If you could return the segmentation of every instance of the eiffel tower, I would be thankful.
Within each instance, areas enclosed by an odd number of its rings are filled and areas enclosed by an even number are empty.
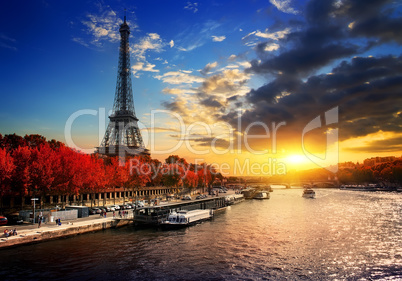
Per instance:
[[[137,122],[139,121],[135,114],[131,79],[130,64],[129,39],[130,29],[126,21],[126,16],[124,16],[124,23],[120,25],[119,33],[121,37],[119,53],[119,61],[117,82],[114,103],[112,113],[109,117],[110,121],[100,147],[96,148],[98,153],[108,156],[120,156],[122,157],[140,155],[150,155],[149,150],[145,148],[139,127]]]

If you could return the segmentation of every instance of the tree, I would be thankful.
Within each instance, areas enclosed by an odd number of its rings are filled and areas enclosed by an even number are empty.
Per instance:
[[[353,178],[353,174],[351,170],[349,169],[342,169],[337,172],[337,176],[339,181],[344,184],[349,183],[354,181]]]
[[[150,164],[152,169],[151,172],[151,180],[150,184],[151,184],[154,186],[160,185],[162,183],[163,179],[162,171],[163,165],[159,160],[155,159],[150,159],[149,164]]]
[[[144,158],[140,157],[136,157],[130,160],[134,161],[136,164],[136,168],[134,169],[129,170],[129,185],[132,187],[140,187],[144,186],[152,180],[152,175],[153,171],[151,164],[147,162]]]
[[[58,164],[54,170],[54,190],[56,194],[64,196],[77,195],[79,194],[83,187],[86,176],[85,171],[85,164],[83,160],[85,157],[89,157],[88,155],[84,155],[73,150],[67,147],[61,147],[58,150]],[[63,208],[65,200],[63,200]]]
[[[107,182],[107,186],[114,189],[114,191],[116,187],[127,187],[129,178],[129,173],[127,165],[127,160],[125,164],[124,162],[123,164],[123,159],[119,159],[118,157],[114,157],[110,158],[110,162],[111,163],[106,166],[106,176],[108,180]]]
[[[19,147],[23,147],[27,145],[25,139],[15,134],[4,135],[2,147],[6,148],[8,151],[12,151],[17,149]]]
[[[183,158],[181,158],[177,155],[170,155],[169,157],[165,159],[165,163],[168,164],[180,164],[184,166],[187,166],[188,165],[187,161]]]
[[[200,167],[197,167],[198,183],[199,186],[205,187],[209,187],[213,180],[210,169],[210,168],[211,167],[204,163],[205,164],[201,164]]]
[[[162,180],[165,186],[177,187],[182,183],[181,179],[184,175],[183,168],[182,170],[181,165],[175,164],[165,164],[162,170]]]
[[[31,149],[31,161],[30,169],[31,187],[34,197],[38,193],[41,198],[40,204],[42,209],[43,199],[47,193],[48,195],[54,182],[55,175],[53,171],[53,167],[58,164],[56,152],[50,148],[50,146],[46,142],[42,142],[38,147]]]
[[[152,182],[153,172],[154,169],[149,161],[152,160],[148,157],[138,156],[130,159],[129,170],[129,176],[128,185],[132,190],[135,195],[140,188],[145,187],[148,183]]]
[[[188,170],[183,179],[183,184],[187,187],[191,189],[197,187],[198,183],[198,176],[194,171]]]
[[[85,192],[91,194],[94,199],[94,194],[99,192],[104,189],[107,184],[106,172],[105,167],[104,161],[96,155],[91,156],[87,155],[85,159],[85,177],[82,188],[81,193]],[[91,208],[93,202],[91,199]]]
[[[46,144],[46,138],[43,136],[36,134],[32,134],[30,135],[25,135],[24,140],[25,138],[26,145],[33,148],[41,146]]]
[[[8,194],[10,191],[12,176],[14,172],[15,167],[13,158],[12,157],[5,149],[0,148],[0,203],[1,203],[0,207],[2,208],[3,203],[2,199],[4,195]]]
[[[14,160],[15,167],[12,180],[11,186],[13,191],[17,194],[23,197],[29,194],[30,189],[31,185],[31,175],[30,171],[31,161],[31,151],[29,147],[23,146],[19,146],[12,152],[12,156]],[[21,201],[24,202],[24,200]]]
[[[53,139],[49,141],[48,142],[49,146],[54,150],[61,148],[59,147],[64,147],[65,145],[61,142],[57,141]]]

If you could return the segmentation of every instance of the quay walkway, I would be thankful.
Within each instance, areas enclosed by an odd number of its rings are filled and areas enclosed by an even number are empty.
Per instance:
[[[128,216],[120,218],[116,213],[116,218],[113,217],[112,212],[108,212],[106,218],[100,216],[99,214],[95,215],[90,215],[89,217],[66,221],[62,221],[60,226],[53,222],[43,223],[39,229],[37,224],[30,224],[14,225],[0,226],[0,249],[19,245],[35,243],[65,237],[72,236],[104,229],[124,226],[132,223],[133,214],[133,210],[128,210]],[[4,232],[5,229],[11,230],[16,229],[18,234],[14,236],[5,237]]]
[[[225,196],[234,192],[228,192],[228,194],[224,194],[217,196],[209,196],[205,199],[187,201],[177,200],[173,200],[169,203],[162,203],[155,206],[148,206],[136,210],[135,212],[131,209],[127,211],[127,216],[119,217],[117,210],[114,217],[112,212],[106,212],[106,218],[102,217],[98,214],[83,218],[78,218],[74,220],[62,221],[62,225],[58,225],[54,222],[43,223],[39,229],[38,224],[26,223],[19,225],[12,225],[0,226],[0,249],[16,246],[41,242],[59,238],[73,236],[89,232],[97,231],[109,228],[115,228],[135,223],[157,224],[156,219],[161,218],[158,216],[153,216],[155,212],[163,211],[165,216],[170,210],[185,209],[192,209],[199,208],[204,209],[209,208],[218,209],[225,206]],[[5,229],[11,230],[16,229],[18,234],[14,236],[5,237],[4,233]]]

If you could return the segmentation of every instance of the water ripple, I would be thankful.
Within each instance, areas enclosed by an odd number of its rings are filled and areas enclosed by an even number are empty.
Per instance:
[[[402,243],[400,237],[402,226],[402,195],[395,193],[370,193],[333,190],[318,190],[316,200],[302,199],[300,190],[275,190],[271,195],[271,199],[264,201],[247,201],[233,206],[210,221],[190,228],[176,231],[160,231],[152,229],[136,229],[130,226],[118,229],[111,229],[95,233],[2,251],[0,258],[0,280],[38,280],[42,279],[65,280],[255,280],[395,280],[402,279]]]

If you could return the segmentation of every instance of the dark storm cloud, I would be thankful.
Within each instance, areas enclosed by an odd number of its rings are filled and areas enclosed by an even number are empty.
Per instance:
[[[352,29],[352,34],[357,35],[362,35],[362,36],[379,38],[381,42],[395,41],[402,44],[402,19],[389,19],[384,16],[378,16],[380,17],[373,18],[366,20],[355,22]]]
[[[181,110],[181,108],[179,102],[175,101],[172,102],[164,101],[163,100],[162,104],[166,109],[176,112],[180,112]]]
[[[393,5],[398,5],[397,1],[371,0],[372,1],[360,0],[355,0],[351,1],[345,1],[344,5],[340,9],[339,15],[346,16],[354,23],[351,26],[351,32],[352,36],[359,36],[379,39],[378,43],[393,41],[400,43],[402,43],[402,19],[398,13],[394,9]]]
[[[213,97],[208,97],[208,98],[201,100],[200,103],[205,106],[210,107],[218,108],[222,106],[223,105],[219,102]]]
[[[309,45],[283,53],[264,62],[260,63],[255,60],[251,62],[251,67],[248,71],[256,73],[274,73],[281,72],[293,76],[297,75],[303,77],[310,72],[326,65],[336,59],[352,55],[357,53],[357,48],[350,46],[344,46],[340,44],[330,44],[326,46],[309,46]]]
[[[276,79],[269,83],[261,87],[256,90],[252,89],[248,94],[247,97],[249,101],[255,104],[261,101],[266,101],[264,102],[272,103],[276,101],[278,95],[285,91],[290,92],[296,90],[300,84],[300,80],[285,76],[286,75],[281,75]]]
[[[339,136],[341,140],[362,136],[380,131],[402,132],[402,117],[400,113],[402,101],[402,57],[387,56],[378,58],[370,57],[356,57],[349,62],[345,60],[332,70],[331,74],[324,74],[312,76],[304,82],[300,80],[293,80],[291,94],[278,98],[274,97],[282,90],[286,90],[290,87],[273,85],[279,80],[274,81],[254,91],[250,91],[247,97],[253,106],[251,110],[245,111],[242,116],[242,130],[252,123],[258,121],[268,124],[284,121],[288,131],[293,133],[297,132],[301,137],[301,132],[308,122],[332,108],[339,106]],[[237,116],[233,113],[224,117],[224,121],[231,122],[234,127],[237,123]]]
[[[256,51],[262,61],[252,60],[252,65],[248,72],[257,73],[268,73],[275,74],[279,72],[288,75],[303,77],[337,59],[360,53],[376,44],[386,41],[402,42],[402,17],[393,14],[393,9],[385,5],[393,1],[332,1],[312,0],[307,5],[305,15],[306,22],[303,26],[298,23],[287,37],[280,40],[282,44],[291,47],[277,55],[273,56],[264,51],[267,42],[262,42],[256,46]],[[353,39],[364,37],[378,41],[375,43],[371,41],[352,43]]]
[[[339,135],[341,140],[362,136],[380,131],[400,133],[402,129],[401,111],[402,97],[402,58],[385,54],[374,57],[359,55],[385,42],[401,43],[402,20],[395,10],[399,5],[392,1],[379,1],[354,0],[332,1],[312,0],[306,5],[304,26],[297,23],[287,37],[280,40],[281,47],[278,53],[264,52],[267,43],[261,43],[254,49],[260,60],[251,60],[251,67],[245,72],[270,75],[270,81],[259,88],[252,90],[245,96],[251,107],[242,114],[242,130],[253,122],[258,121],[268,124],[282,121],[286,122],[287,137],[298,132],[299,137],[307,123],[332,108],[339,107],[339,128]],[[345,59],[336,65],[329,74],[314,74],[319,70],[341,59]],[[221,118],[235,126],[238,121],[236,113],[231,112]],[[392,146],[396,149],[401,146]]]
[[[237,99],[240,97],[237,95],[233,95],[235,96],[232,96],[228,98],[227,99],[228,102],[232,102],[237,101]]]

